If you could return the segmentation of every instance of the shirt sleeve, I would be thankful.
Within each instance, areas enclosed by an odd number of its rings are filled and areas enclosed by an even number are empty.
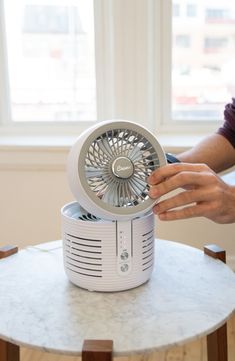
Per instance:
[[[218,129],[217,132],[219,134],[225,137],[231,144],[235,149],[235,98],[232,98],[232,102],[227,104],[225,107],[224,114],[224,122],[223,126]]]

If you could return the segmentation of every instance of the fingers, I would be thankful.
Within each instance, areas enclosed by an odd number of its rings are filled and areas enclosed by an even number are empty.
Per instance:
[[[206,203],[201,203],[194,205],[185,207],[181,209],[175,210],[173,210],[166,212],[158,214],[159,219],[163,221],[177,220],[182,219],[186,219],[196,217],[205,216],[210,213],[210,205]]]
[[[152,174],[148,179],[148,181],[151,186],[149,192],[149,196],[152,198],[158,198],[178,188],[191,189],[195,189],[199,187],[206,186],[213,183],[216,178],[215,173],[211,170],[204,164],[178,164],[170,165],[160,168],[152,173]]]
[[[214,179],[214,175],[210,173],[206,174],[205,174],[201,172],[193,172],[185,171],[176,174],[155,185],[150,186],[149,195],[152,198],[158,198],[176,189],[180,188],[184,188],[195,189],[202,186],[205,186],[212,183]]]
[[[202,202],[209,201],[211,197],[210,191],[211,190],[206,187],[201,190],[194,190],[184,191],[176,195],[164,200],[157,203],[153,208],[153,212],[158,215],[167,211],[172,210],[175,208],[188,205],[190,204]]]
[[[206,165],[202,164],[174,163],[176,164],[170,164],[163,167],[161,167],[156,170],[149,176],[147,182],[151,185],[155,185],[162,182],[163,181],[168,178],[185,171],[190,172],[201,172],[207,170],[208,168]]]

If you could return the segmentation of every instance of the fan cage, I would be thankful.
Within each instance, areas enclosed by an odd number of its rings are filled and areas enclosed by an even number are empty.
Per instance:
[[[156,150],[152,144],[145,136],[134,130],[123,128],[116,128],[118,129],[107,130],[93,140],[88,147],[84,160],[85,164],[85,175],[87,183],[92,192],[103,202],[115,207],[134,207],[146,201],[150,197],[148,196],[149,186],[146,180],[153,170],[160,166],[159,158]],[[129,163],[133,170],[130,175],[124,176],[118,176],[114,173],[113,166],[115,161],[120,161],[121,165],[122,159]],[[119,170],[124,170],[129,167],[119,165]]]

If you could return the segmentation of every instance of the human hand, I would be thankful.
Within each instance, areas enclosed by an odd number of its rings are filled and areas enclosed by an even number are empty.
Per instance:
[[[162,196],[167,194],[172,191],[182,187],[182,192],[163,200],[158,200],[157,204],[153,207],[153,212],[158,215],[160,220],[172,220],[183,219],[202,216],[207,218],[217,223],[231,223],[235,222],[235,187],[227,184],[212,170],[205,164],[177,163],[167,165],[156,170],[149,176],[148,181],[150,186],[149,197],[158,199]]]

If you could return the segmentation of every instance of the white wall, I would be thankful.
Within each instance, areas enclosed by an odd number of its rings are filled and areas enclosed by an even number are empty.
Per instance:
[[[60,238],[60,208],[67,202],[73,199],[68,188],[64,171],[56,170],[52,171],[37,169],[33,170],[13,170],[0,172],[1,185],[0,194],[0,212],[1,216],[0,221],[0,240],[1,244],[6,243],[16,243],[21,247],[26,245],[35,244]]]
[[[2,147],[0,150],[0,245],[10,244],[17,244],[22,247],[56,239],[60,239],[60,209],[65,203],[74,200],[68,186],[65,170],[65,164],[68,151],[68,148],[62,148],[42,150],[40,147],[20,147],[12,148]],[[156,220],[156,233],[157,237],[182,242],[197,247],[202,248],[204,244],[215,243],[224,247],[227,251],[228,262],[235,270],[235,224],[229,225],[219,225],[204,219],[199,218],[197,219],[169,222],[163,222]]]

